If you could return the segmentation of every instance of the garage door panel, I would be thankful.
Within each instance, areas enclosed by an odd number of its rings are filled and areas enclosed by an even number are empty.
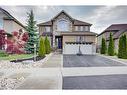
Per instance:
[[[92,54],[92,45],[81,45],[80,47],[82,54]]]
[[[64,51],[63,49],[63,54],[77,54],[79,51],[79,47],[80,45],[80,49],[82,53],[83,54],[95,54],[95,50],[93,49],[95,49],[95,45],[91,44],[65,44]]]
[[[77,49],[78,45],[70,44],[66,44],[65,47],[65,54],[77,54],[78,51],[78,47]]]

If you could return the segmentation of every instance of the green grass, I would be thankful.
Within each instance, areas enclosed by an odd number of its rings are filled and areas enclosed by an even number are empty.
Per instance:
[[[30,58],[34,56],[33,54],[11,54],[11,55],[4,57],[0,57],[0,60],[10,60],[8,61],[19,59]]]

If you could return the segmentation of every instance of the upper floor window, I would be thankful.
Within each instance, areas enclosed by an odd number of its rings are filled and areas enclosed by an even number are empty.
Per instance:
[[[75,31],[84,31],[83,27],[85,26],[75,26]]]
[[[78,31],[78,26],[75,26],[75,31]]]
[[[3,29],[3,21],[4,20],[0,19],[0,29]]]
[[[85,26],[85,31],[89,31],[89,26]]]
[[[83,31],[83,26],[80,26],[80,31]]]
[[[57,30],[60,31],[69,31],[69,22],[65,20],[61,20],[57,22]]]
[[[49,26],[46,26],[45,28],[45,32],[50,32],[51,31]]]

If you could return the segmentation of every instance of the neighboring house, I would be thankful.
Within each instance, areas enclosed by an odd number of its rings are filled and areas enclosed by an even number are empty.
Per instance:
[[[0,9],[0,29],[6,31],[4,32],[10,33],[14,31],[19,31],[21,29],[25,31],[26,31],[25,26],[21,23],[9,13],[5,10],[1,8]]]
[[[126,34],[127,36],[127,24],[113,24],[110,26],[101,33],[98,35],[97,39],[97,43],[98,53],[100,50],[102,37],[106,39],[107,45],[108,47],[110,33],[112,33],[114,41],[116,53],[118,50],[119,39],[121,35]]]
[[[10,35],[13,33],[11,32],[17,31],[15,32],[19,32],[19,30],[24,31],[22,32],[26,32],[26,30],[25,26],[21,23],[9,13],[5,10],[0,7],[0,30],[4,30],[6,35],[9,35],[10,38]],[[3,45],[1,49],[0,47],[0,49],[5,50],[6,50],[7,46],[7,45],[6,43],[4,47]],[[6,39],[8,38],[6,37],[5,37]]]
[[[73,18],[64,11],[61,11],[61,12],[49,21],[42,23],[38,24],[39,30],[39,32],[40,36],[44,36],[45,37],[47,35],[50,41],[52,48],[62,49],[64,54],[75,54],[79,52],[79,49],[81,49],[82,53],[85,54],[92,54],[96,52],[95,48],[96,42],[96,36],[97,34],[93,32],[90,32],[90,28],[92,24],[82,21],[78,20]]]

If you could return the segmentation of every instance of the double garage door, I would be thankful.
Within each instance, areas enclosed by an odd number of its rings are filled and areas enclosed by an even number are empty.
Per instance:
[[[64,48],[63,49],[63,54],[75,54],[79,53],[79,48],[81,52],[81,53],[85,55],[86,54],[92,55],[96,53],[96,46],[93,44],[65,44]]]

